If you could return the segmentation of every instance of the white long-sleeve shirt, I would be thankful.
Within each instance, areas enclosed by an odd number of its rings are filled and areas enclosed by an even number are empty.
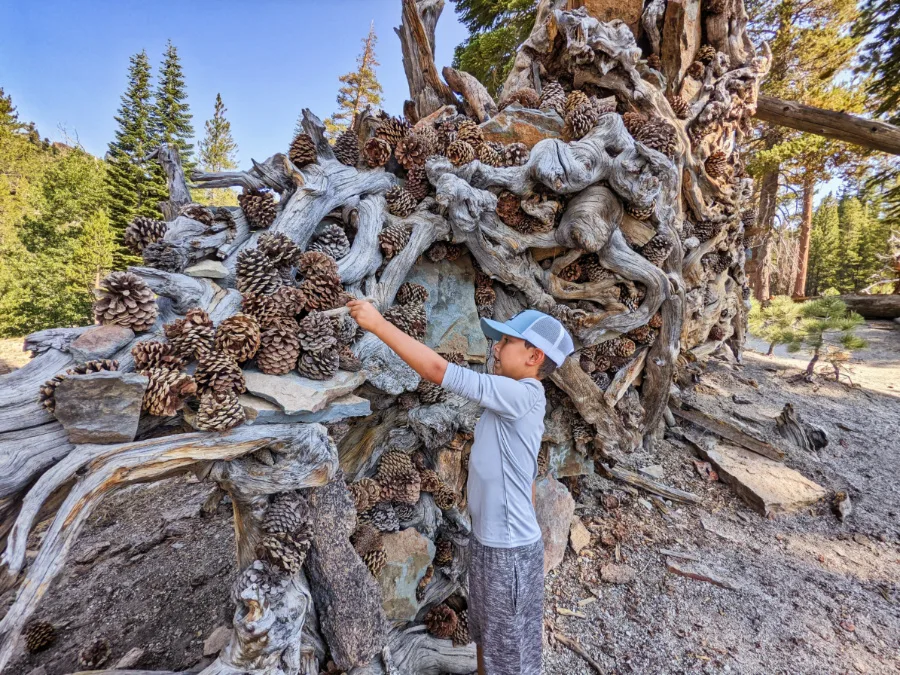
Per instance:
[[[532,501],[532,486],[537,474],[537,459],[543,434],[546,402],[543,385],[535,378],[517,380],[497,375],[481,374],[449,363],[442,382],[443,387],[483,406],[485,410],[476,426],[470,458],[467,488],[469,509],[474,534],[482,545],[497,548],[509,548],[531,544],[542,538]]]

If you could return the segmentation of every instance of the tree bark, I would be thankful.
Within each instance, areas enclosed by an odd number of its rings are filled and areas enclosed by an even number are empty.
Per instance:
[[[770,295],[770,267],[771,239],[776,213],[776,201],[778,189],[779,169],[776,167],[764,173],[760,183],[759,209],[756,224],[746,232],[746,240],[751,252],[747,262],[747,272],[753,292],[755,298],[761,302],[769,301]]]
[[[815,181],[811,171],[807,171],[803,184],[801,224],[799,243],[797,272],[793,287],[792,297],[801,298],[805,296],[806,283],[809,257],[811,231],[813,216],[813,200],[815,188]]]

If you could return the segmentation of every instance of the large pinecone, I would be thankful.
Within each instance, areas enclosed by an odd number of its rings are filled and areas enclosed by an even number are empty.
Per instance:
[[[251,228],[260,229],[268,228],[277,217],[277,206],[272,192],[256,189],[248,189],[238,196],[238,202]]]
[[[307,306],[307,299],[305,293],[299,288],[291,286],[281,286],[271,297],[281,309],[281,313],[288,317],[292,317],[297,314],[301,313]]]
[[[178,354],[182,355],[187,359],[193,359],[210,352],[213,348],[215,330],[213,324],[205,310],[197,307],[189,310],[183,318],[163,326],[164,333]]]
[[[655,342],[657,334],[649,325],[645,325],[632,330],[625,334],[627,337],[636,343],[649,346]]]
[[[421,303],[411,303],[404,305],[397,304],[388,309],[384,314],[385,319],[409,335],[420,341],[424,341],[427,325],[427,319],[424,305]]]
[[[711,45],[706,44],[702,45],[697,54],[697,60],[704,64],[710,64],[717,56],[717,50]]]
[[[515,103],[520,105],[525,108],[538,109],[540,106],[541,98],[534,89],[528,88],[523,88],[515,91],[501,101],[498,107],[501,111],[510,105]]]
[[[638,220],[645,221],[651,218],[655,211],[655,205],[651,204],[643,207],[633,203],[629,203],[625,205],[625,210],[629,215]]]
[[[567,114],[576,109],[590,104],[590,100],[584,92],[580,90],[573,90],[568,94],[564,108],[564,112]]]
[[[431,154],[432,150],[425,138],[421,137],[417,134],[409,134],[395,145],[394,153],[397,160],[404,168],[409,169],[416,167],[423,166],[428,156]]]
[[[656,313],[650,320],[648,323],[649,326],[654,329],[660,329],[662,326],[662,317],[660,313]]]
[[[367,140],[363,150],[363,154],[367,165],[372,168],[383,166],[389,161],[391,154],[391,144],[385,139],[375,137]]]
[[[368,552],[384,548],[383,534],[380,530],[369,524],[361,524],[355,530],[350,539],[354,548],[360,556],[364,556]]]
[[[284,320],[273,323],[261,333],[260,347],[256,356],[256,362],[260,371],[267,374],[278,375],[286,374],[293,370],[297,363],[300,353],[300,340],[296,332],[297,323],[292,324],[288,321]]]
[[[702,242],[711,239],[717,235],[725,224],[724,222],[707,221],[703,221],[693,225],[692,230],[693,235],[697,237]]]
[[[426,380],[422,379],[417,386],[416,393],[421,404],[426,405],[432,405],[443,401],[446,397],[446,392],[441,386]]]
[[[493,307],[497,297],[494,290],[491,285],[485,286],[475,286],[474,299],[479,316],[483,318],[490,318],[493,314]]]
[[[485,142],[476,147],[476,157],[481,163],[495,167],[500,167],[504,165],[504,157],[496,148],[489,143]]]
[[[438,567],[447,567],[452,564],[454,557],[454,548],[451,540],[444,538],[439,538],[435,543],[435,555],[432,562]]]
[[[685,74],[695,79],[700,80],[705,76],[706,66],[700,61],[698,60],[691,63]]]
[[[596,346],[595,351],[596,355],[603,356],[629,357],[634,354],[636,347],[635,343],[631,340],[620,336],[601,343]]]
[[[230,392],[221,392],[207,391],[201,395],[199,407],[193,423],[196,428],[203,431],[225,431],[240,425],[245,419],[244,410],[239,401],[237,394]]]
[[[158,310],[154,293],[140,277],[129,272],[111,272],[101,283],[100,288],[94,291],[96,299],[93,304],[94,318],[102,325],[121,325],[138,332],[147,330],[153,326],[158,316]]]
[[[312,311],[299,322],[299,329],[297,334],[301,346],[304,351],[320,351],[332,348],[337,344],[334,324],[330,318],[316,311]]]
[[[385,193],[385,198],[387,202],[388,210],[391,214],[400,217],[405,217],[411,214],[415,209],[418,202],[412,194],[404,188],[399,186],[394,186]]]
[[[111,653],[111,649],[109,641],[101,637],[93,640],[79,651],[78,657],[79,663],[83,668],[90,670],[98,669],[108,661]]]
[[[390,117],[383,121],[375,131],[375,137],[386,140],[393,149],[401,139],[407,136],[410,130],[410,124],[405,120],[400,118]]]
[[[447,257],[447,244],[442,241],[437,241],[425,252],[425,256],[432,262],[439,262],[443,260]]]
[[[419,202],[427,196],[431,188],[431,185],[428,179],[426,171],[424,167],[412,167],[408,172],[405,188],[410,195],[418,202]]]
[[[230,355],[213,352],[200,357],[194,376],[199,391],[213,390],[219,392],[228,392],[243,393],[246,389],[243,373],[237,362]]]
[[[197,385],[191,376],[176,369],[164,368],[160,367],[142,371],[140,373],[148,378],[149,382],[143,398],[142,408],[150,415],[172,417],[183,407],[185,400],[197,392]]]
[[[177,370],[185,366],[186,357],[178,352],[173,344],[169,342],[165,343],[158,341],[144,341],[137,344],[132,348],[131,352],[135,365],[135,370],[139,372],[152,368],[163,367]]]
[[[667,99],[675,114],[678,119],[687,119],[690,113],[690,107],[686,100],[681,95],[675,94],[667,94]]]
[[[524,143],[516,142],[505,145],[503,156],[505,166],[510,167],[524,165],[529,160],[530,151]]]
[[[482,130],[478,123],[470,119],[462,119],[457,126],[457,140],[469,143],[474,148],[485,141]]]
[[[254,293],[264,295],[272,295],[282,284],[276,268],[272,262],[265,253],[258,249],[245,249],[238,254],[236,266],[236,287],[242,293]]]
[[[347,255],[350,250],[350,242],[344,229],[336,224],[332,223],[327,225],[314,241],[309,245],[308,250],[324,252],[335,260],[339,260]]]
[[[634,137],[638,141],[651,148],[665,155],[671,159],[675,154],[677,146],[677,136],[676,131],[672,125],[661,119],[658,119],[650,121],[641,127],[639,129]]]
[[[261,329],[265,329],[292,316],[301,310],[289,311],[278,299],[274,294],[269,296],[252,293],[243,294],[241,307],[243,314],[253,317]],[[291,288],[283,285],[282,289]]]
[[[648,123],[648,119],[646,115],[638,112],[627,112],[622,115],[623,123],[627,131],[634,137],[639,130],[641,128]]]
[[[195,220],[208,227],[212,225],[214,219],[212,214],[208,208],[198,203],[189,203],[182,207],[179,212],[179,215]]]
[[[704,165],[708,176],[715,180],[725,176],[727,168],[727,156],[724,152],[718,151],[714,151],[705,161]]]
[[[298,265],[302,251],[286,234],[266,232],[260,235],[257,245],[257,249],[268,257],[272,264],[277,267],[294,267]]]
[[[321,256],[321,259],[311,262],[305,272],[305,280],[300,284],[300,289],[305,297],[306,308],[310,310],[325,310],[335,308],[340,302],[343,290],[335,261],[326,254],[318,251],[311,251],[304,254],[304,260],[311,256]]]
[[[362,368],[362,362],[352,351],[349,346],[343,345],[338,348],[339,364],[339,369],[351,372],[359,372]]]
[[[277,496],[267,510],[263,524],[264,536],[257,548],[257,555],[266,558],[285,571],[291,574],[299,573],[310,547],[311,529],[309,523],[309,509],[305,501],[296,494],[283,493]]]
[[[423,285],[409,282],[404,282],[399,288],[395,297],[397,303],[404,305],[414,303],[425,303],[428,298],[428,291]]]
[[[54,642],[56,635],[55,628],[51,623],[43,621],[33,621],[29,623],[24,632],[25,642],[26,648],[30,653],[34,653],[44,649]]]
[[[154,243],[163,239],[167,229],[166,223],[160,220],[156,220],[142,216],[137,216],[126,228],[124,234],[124,241],[127,247],[139,255],[147,245]]]
[[[527,215],[521,208],[521,200],[519,196],[509,191],[503,191],[498,195],[496,211],[501,221],[505,224],[515,229],[522,231]]]
[[[242,314],[237,314],[222,321],[216,331],[214,346],[217,351],[231,355],[239,363],[249,360],[255,355],[260,345],[260,330],[259,326],[253,317]]]
[[[380,502],[367,511],[359,515],[358,522],[361,524],[368,524],[383,532],[399,531],[400,523],[395,511],[389,502]]]
[[[300,133],[292,142],[289,152],[289,157],[292,163],[298,167],[302,167],[317,161],[317,154],[315,142],[307,133]]]
[[[429,633],[440,639],[447,639],[452,637],[457,628],[458,618],[455,612],[445,604],[441,604],[433,607],[426,615],[424,621],[426,627]]]
[[[714,325],[710,330],[709,335],[709,339],[715,341],[720,341],[724,339],[725,335],[725,330],[719,325]]]
[[[446,156],[454,166],[460,166],[468,163],[474,160],[476,156],[474,148],[471,144],[463,140],[457,139],[449,144],[446,151]]]
[[[363,478],[347,487],[348,488],[354,501],[357,512],[360,513],[367,511],[381,500],[381,487],[379,483],[373,479],[369,478]]]
[[[658,234],[647,242],[641,250],[641,254],[650,262],[655,265],[661,267],[663,263],[668,257],[674,247],[674,243],[666,234]]]
[[[327,349],[327,350],[312,352],[304,352],[299,359],[297,366],[298,373],[302,376],[315,380],[327,380],[333,378],[339,367],[339,355],[337,349]]]
[[[396,224],[385,227],[379,235],[379,241],[382,252],[386,259],[390,259],[399,253],[407,244],[411,235],[410,229],[402,224]]]
[[[433,493],[439,489],[443,482],[437,472],[431,469],[420,469],[421,492]]]
[[[409,455],[399,451],[389,451],[383,455],[380,461],[376,479],[381,488],[381,500],[413,504],[418,502],[421,486],[421,479],[418,471],[414,466]]]
[[[352,131],[346,131],[337,138],[333,149],[335,156],[342,164],[355,167],[359,160],[359,144],[357,135]]]
[[[565,127],[564,131],[567,138],[574,140],[580,139],[588,133],[597,123],[598,118],[597,111],[592,104],[589,102],[570,110],[566,115],[565,120]]]
[[[545,110],[555,110],[561,117],[565,116],[566,93],[557,80],[551,80],[543,84],[539,105],[540,109]]]
[[[443,510],[448,510],[457,506],[459,500],[459,496],[450,486],[443,484],[434,492],[433,496],[436,506]]]

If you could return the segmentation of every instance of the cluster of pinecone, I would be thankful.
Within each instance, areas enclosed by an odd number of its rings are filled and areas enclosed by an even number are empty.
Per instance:
[[[311,545],[311,531],[309,507],[303,497],[296,493],[280,493],[274,499],[266,511],[262,527],[262,537],[257,546],[256,554],[260,559],[265,560],[290,575],[299,573],[305,560]]]
[[[454,646],[461,646],[470,643],[467,616],[467,610],[461,607],[457,611],[448,604],[453,599],[449,598],[447,602],[433,606],[426,615],[424,621],[426,628],[431,635],[440,639],[451,639]]]
[[[653,345],[658,336],[659,330],[662,325],[662,317],[657,312],[647,324],[607,341],[581,349],[579,353],[579,362],[582,369],[589,374],[600,389],[604,390],[609,386],[611,379],[610,373],[614,373],[631,362],[638,347],[649,347]]]
[[[420,284],[405,282],[400,287],[395,298],[395,304],[384,312],[384,318],[404,332],[421,342],[424,342],[427,325],[427,321],[425,303],[428,297],[428,291]]]

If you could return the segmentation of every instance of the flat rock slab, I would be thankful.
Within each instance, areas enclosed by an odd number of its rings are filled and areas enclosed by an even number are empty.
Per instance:
[[[378,578],[381,589],[385,614],[389,620],[403,623],[413,621],[419,608],[416,592],[418,584],[423,577],[434,556],[435,546],[433,542],[421,534],[414,528],[409,528],[396,532],[384,534],[384,546],[387,557],[386,563]]]
[[[825,489],[781,463],[741,448],[719,444],[713,448],[708,446],[699,450],[718,471],[720,479],[729,484],[744,501],[764,517],[772,514],[792,512],[812,504],[826,496]]]
[[[276,404],[254,395],[244,394],[239,397],[239,401],[245,412],[247,424],[319,423],[326,423],[353,417],[362,417],[371,414],[371,405],[368,400],[352,394],[347,394],[330,402],[325,408],[316,412],[303,412],[291,415],[287,414]]]
[[[574,516],[570,527],[569,538],[569,543],[573,551],[577,554],[579,553],[590,544],[591,536],[589,531],[578,517]]]
[[[365,371],[351,372],[339,370],[333,378],[323,381],[309,379],[292,372],[285,375],[268,375],[255,370],[244,370],[247,392],[254,395],[277,404],[286,415],[295,415],[301,413],[314,413],[322,410],[332,401],[352,392],[365,382]]]
[[[219,279],[225,279],[228,275],[228,270],[222,262],[215,260],[203,260],[192,266],[185,269],[184,273],[189,276],[202,278]]]
[[[232,633],[232,629],[223,625],[215,629],[204,642],[203,651],[203,656],[213,656],[219,653],[230,641]]]
[[[462,352],[469,361],[484,363],[486,355],[487,340],[480,328],[480,321],[474,299],[474,270],[468,256],[454,261],[443,260],[437,263],[427,261],[416,265],[406,281],[422,284],[427,290],[426,313],[428,318],[425,341],[427,345],[441,353]]]
[[[132,340],[135,335],[131,329],[123,326],[109,325],[103,325],[90,328],[75,339],[69,346],[69,352],[76,361],[80,363],[97,359],[109,359]]]
[[[520,142],[531,148],[540,141],[549,138],[562,138],[563,134],[564,122],[555,111],[542,111],[524,108],[517,104],[513,104],[480,126],[485,140],[500,142],[506,144],[516,142]]]
[[[687,578],[710,583],[731,590],[740,590],[743,585],[741,582],[730,578],[726,575],[698,562],[692,562],[667,558],[667,569],[671,572]]]
[[[67,432],[70,442],[74,444],[96,444],[125,443],[133,441],[137,432],[143,397],[149,379],[136,373],[125,373],[117,371],[103,371],[89,374],[68,376],[57,386],[55,394],[56,403],[55,416]]]
[[[547,477],[538,481],[536,489],[536,509],[537,519],[541,530],[544,547],[544,558],[545,574],[562,562],[568,541],[571,524],[574,513],[575,502],[569,492],[563,484],[551,477]]]

